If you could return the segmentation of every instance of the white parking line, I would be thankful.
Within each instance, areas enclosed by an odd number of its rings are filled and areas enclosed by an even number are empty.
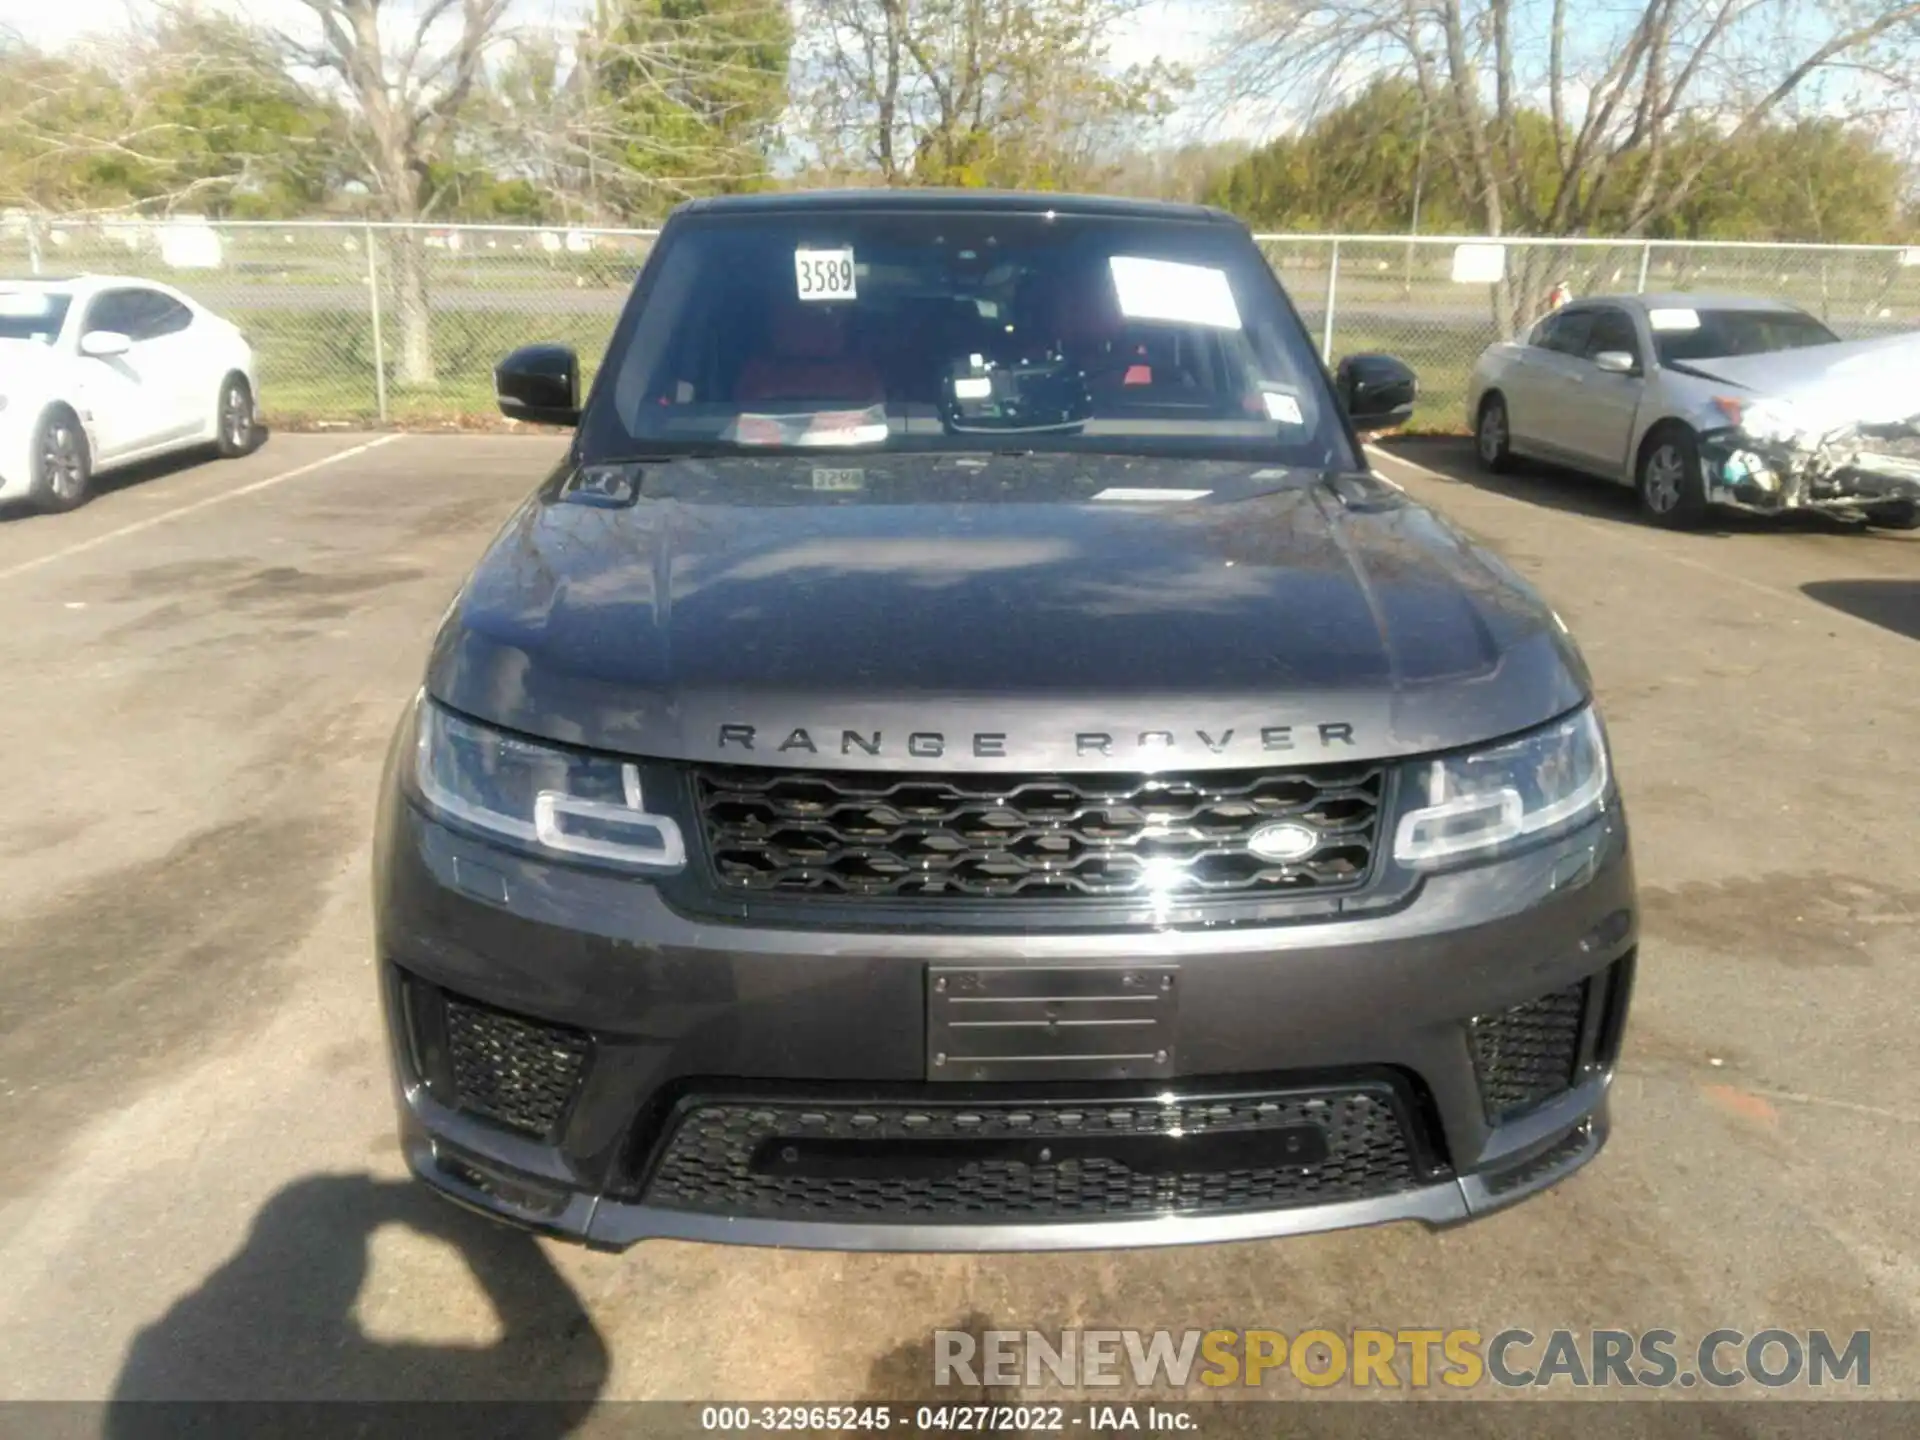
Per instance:
[[[139,532],[223,502],[257,492],[401,439],[403,434],[388,434],[229,491],[223,492],[129,524],[20,563],[0,571],[0,581],[11,579],[92,549],[111,541]]]
[[[1618,533],[1618,527],[1569,513],[1567,519],[1581,526],[1590,534],[1618,544],[1638,555],[1653,555],[1669,562],[1762,594],[1802,606],[1814,605],[1807,597],[1794,589],[1770,585],[1736,573],[1726,571],[1688,556],[1676,554],[1659,544],[1631,544],[1626,534]],[[1377,461],[1384,461],[1454,485],[1466,484],[1455,476],[1369,445],[1365,449]],[[1885,633],[1870,622],[1835,610],[1834,617],[1880,634]],[[1642,539],[1652,539],[1645,531],[1637,532]]]

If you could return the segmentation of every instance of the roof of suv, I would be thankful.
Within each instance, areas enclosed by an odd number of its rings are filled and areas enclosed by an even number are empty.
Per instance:
[[[1174,219],[1241,225],[1241,220],[1218,207],[1125,197],[1040,192],[925,187],[921,188],[874,188],[771,192],[698,198],[678,205],[673,214],[763,213],[793,211],[836,211],[899,212],[932,210],[1029,213],[1061,213],[1083,216],[1146,219]]]

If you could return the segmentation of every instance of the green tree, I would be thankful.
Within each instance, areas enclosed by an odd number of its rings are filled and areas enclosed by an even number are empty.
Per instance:
[[[1838,119],[1817,118],[1757,129],[1727,145],[1714,135],[1683,135],[1676,144],[1683,152],[1697,145],[1712,148],[1712,184],[1694,189],[1673,212],[1648,228],[1658,238],[1765,240],[1825,243],[1895,243],[1903,237],[1902,198],[1908,177],[1902,164],[1869,134]]]
[[[601,0],[585,48],[586,126],[600,181],[633,201],[748,188],[766,177],[785,100],[793,27],[787,7],[778,0]]]
[[[169,211],[182,208],[219,215],[284,215],[310,211],[339,179],[335,164],[342,117],[336,108],[306,93],[282,68],[263,34],[232,18],[188,12],[163,16],[158,24],[119,43],[52,56],[18,45],[0,50],[0,199],[42,209]]]
[[[1131,0],[805,0],[806,61],[795,91],[806,143],[828,171],[870,175],[887,184],[1052,187],[1098,184],[1120,170],[1127,154],[1169,111],[1190,77],[1163,62],[1117,68],[1109,57],[1110,37],[1135,6]]]
[[[161,195],[194,194],[198,207],[214,214],[272,217],[312,213],[344,177],[338,162],[346,121],[338,107],[304,90],[281,66],[277,50],[266,33],[229,16],[191,12],[164,20],[152,40],[144,73],[151,84],[145,99],[159,138],[159,161],[146,183]]]
[[[1344,104],[1323,114],[1303,132],[1273,140],[1213,180],[1208,197],[1265,230],[1334,230],[1381,234],[1454,232],[1475,227],[1475,208],[1457,170],[1446,162],[1445,148],[1433,133],[1447,118],[1434,112],[1414,82],[1383,76]],[[1514,118],[1515,165],[1540,183],[1552,163],[1550,121],[1536,112],[1523,111]]]

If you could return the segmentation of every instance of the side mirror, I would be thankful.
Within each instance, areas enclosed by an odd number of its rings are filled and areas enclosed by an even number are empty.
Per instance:
[[[1598,352],[1592,357],[1596,368],[1604,373],[1625,375],[1634,373],[1638,368],[1636,358],[1628,352],[1610,350]]]
[[[1335,376],[1336,391],[1349,419],[1357,428],[1367,430],[1390,429],[1404,424],[1411,419],[1417,394],[1417,378],[1414,371],[1402,361],[1384,354],[1359,354],[1343,358],[1337,366]]]
[[[111,358],[126,354],[131,348],[132,342],[129,336],[121,332],[101,330],[87,332],[80,340],[79,349],[82,354],[97,358]]]
[[[578,359],[572,348],[555,344],[536,344],[515,349],[495,367],[496,400],[502,414],[513,419],[549,425],[575,426],[580,416]]]

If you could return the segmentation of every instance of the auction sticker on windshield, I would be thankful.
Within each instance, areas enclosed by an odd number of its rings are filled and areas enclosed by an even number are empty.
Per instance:
[[[855,262],[852,248],[830,250],[797,249],[794,254],[798,298],[803,301],[851,300],[856,298]]]
[[[1291,425],[1300,425],[1304,423],[1304,417],[1297,399],[1291,395],[1268,390],[1261,393],[1268,419]]]
[[[1701,328],[1698,312],[1690,308],[1653,308],[1648,313],[1650,327],[1656,332],[1689,331]]]
[[[1215,268],[1150,258],[1115,255],[1109,262],[1120,310],[1129,319],[1194,324],[1229,330],[1241,329],[1240,318],[1226,274]]]

